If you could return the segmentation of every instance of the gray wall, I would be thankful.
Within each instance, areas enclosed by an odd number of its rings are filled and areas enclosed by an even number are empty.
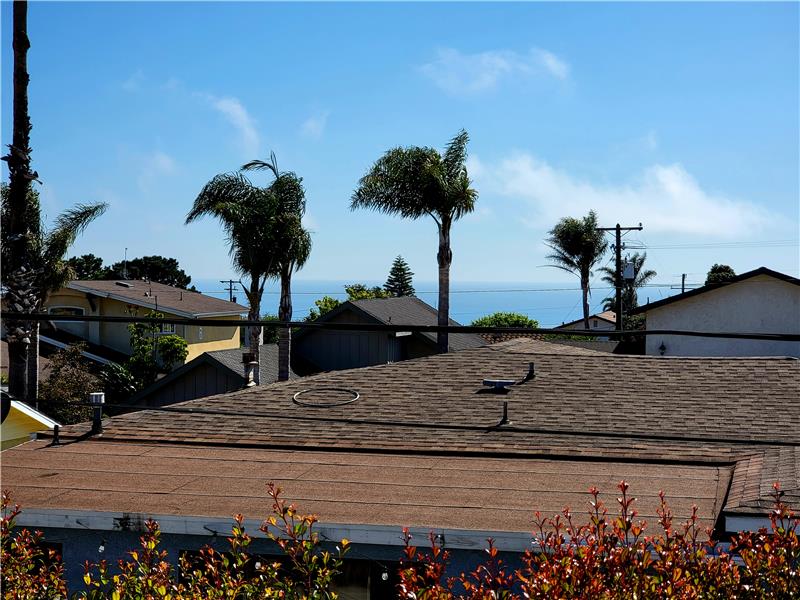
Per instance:
[[[146,397],[142,402],[148,406],[161,406],[241,389],[243,385],[243,378],[236,376],[226,369],[217,368],[207,364],[202,364],[197,367],[178,377]]]
[[[84,572],[83,565],[85,561],[96,562],[105,558],[112,566],[112,574],[119,573],[115,566],[118,559],[130,559],[128,552],[139,548],[139,533],[130,531],[102,531],[56,528],[42,528],[45,541],[62,544],[63,560],[68,587],[70,594],[84,590],[83,576]],[[183,550],[197,550],[208,544],[221,552],[230,549],[226,537],[230,532],[225,530],[218,535],[194,536],[162,533],[159,549],[167,551],[167,560],[177,567],[179,555]],[[402,558],[402,546],[353,544],[345,559],[377,561],[383,563],[395,563]],[[451,550],[451,559],[446,576],[456,576],[462,572],[471,570],[486,558],[484,550]],[[275,544],[262,538],[255,538],[248,554],[280,554]],[[519,553],[504,553],[500,555],[511,571],[522,566]],[[415,539],[421,550],[428,550],[427,539]],[[98,552],[101,542],[105,548],[102,554]],[[383,597],[394,598],[394,589],[391,594]],[[331,542],[329,550],[333,550],[335,544]],[[398,540],[402,529],[398,527]]]
[[[385,332],[339,331],[335,330],[314,330],[295,341],[294,350],[301,358],[324,370],[337,370],[389,363],[389,335]],[[332,318],[329,322],[338,323],[368,323],[364,319],[350,312],[344,312]]]

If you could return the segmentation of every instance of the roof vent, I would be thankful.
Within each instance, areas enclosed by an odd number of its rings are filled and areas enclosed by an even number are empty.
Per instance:
[[[502,379],[483,379],[483,385],[488,387],[496,391],[508,391],[508,386],[514,385],[516,382],[516,380]]]
[[[114,283],[118,286],[126,288],[132,288],[134,284],[123,281],[117,281]]]

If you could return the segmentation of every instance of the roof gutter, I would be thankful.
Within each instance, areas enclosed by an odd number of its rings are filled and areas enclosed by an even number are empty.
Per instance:
[[[214,535],[228,536],[234,523],[232,519],[211,516],[206,517],[154,514],[26,508],[17,518],[17,525],[34,528],[88,529],[98,531],[143,531],[145,520],[150,519],[157,521],[162,532],[170,534],[207,536]],[[522,552],[531,547],[532,537],[530,532],[518,532],[422,527],[409,527],[410,532],[419,544],[425,545],[429,532],[443,536],[447,549],[485,550],[487,538],[494,538],[496,548],[503,551]],[[318,524],[315,529],[323,540],[337,542],[345,538],[357,544],[403,547],[402,525],[334,524]],[[258,530],[264,520],[246,519],[243,526],[256,539],[267,537]]]

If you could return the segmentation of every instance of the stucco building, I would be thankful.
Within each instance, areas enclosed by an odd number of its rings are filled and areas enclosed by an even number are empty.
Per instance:
[[[231,327],[216,327],[164,324],[160,330],[165,334],[174,333],[184,338],[188,345],[187,363],[204,352],[240,348],[240,327],[236,324],[248,310],[244,306],[195,292],[159,283],[142,280],[76,280],[50,295],[46,303],[46,308],[57,328],[97,346],[106,347],[123,354],[131,354],[130,338],[127,324],[107,322],[58,322],[57,315],[144,316],[150,311],[158,311],[169,317],[190,319],[207,318],[231,320]]]
[[[639,307],[632,313],[646,315],[646,330],[670,330],[725,333],[780,334],[800,334],[800,279],[762,267],[739,275],[727,283],[708,285]],[[649,355],[678,356],[789,356],[800,357],[800,341],[766,340],[752,340],[736,338],[718,338],[671,335],[647,335],[645,352]]]

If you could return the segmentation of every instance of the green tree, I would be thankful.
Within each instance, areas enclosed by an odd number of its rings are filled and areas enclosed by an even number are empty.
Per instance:
[[[375,286],[371,287],[361,283],[356,283],[344,286],[345,291],[347,295],[347,301],[354,301],[368,299],[387,298],[392,296],[379,286]],[[316,309],[310,309],[310,314],[306,317],[305,321],[313,321],[342,304],[342,301],[330,296],[326,296],[315,301]]]
[[[302,225],[302,218],[305,212],[305,191],[302,185],[302,179],[293,172],[281,172],[278,168],[276,158],[273,152],[270,162],[255,160],[243,165],[242,170],[269,170],[275,178],[267,190],[275,197],[276,211],[274,226],[275,249],[276,257],[275,268],[271,274],[279,277],[281,290],[278,314],[279,319],[284,323],[292,322],[291,280],[293,273],[301,269],[309,258],[312,244],[310,234]],[[279,357],[278,374],[278,381],[285,381],[289,379],[291,347],[291,328],[283,327],[278,330]]]
[[[77,343],[57,351],[49,358],[48,377],[42,383],[40,387],[39,399],[42,403],[42,411],[62,424],[71,424],[89,420],[92,416],[92,409],[84,406],[75,406],[75,403],[87,402],[89,393],[100,391],[102,387],[102,381],[90,371],[89,365],[82,355],[86,347],[85,343]]]
[[[241,173],[219,174],[206,184],[197,197],[186,219],[186,225],[205,216],[212,216],[219,220],[225,232],[234,269],[239,273],[249,278],[249,283],[242,285],[249,304],[248,320],[258,320],[261,313],[261,301],[266,280],[273,275],[277,260],[275,248],[274,229],[277,208],[275,196],[267,190],[255,186]],[[248,333],[250,350],[258,362],[261,327],[250,327]],[[255,370],[255,381],[259,384],[259,369]]]
[[[301,221],[305,208],[305,197],[300,178],[293,173],[283,173],[278,170],[273,154],[272,162],[254,161],[244,166],[248,170],[269,169],[276,178],[269,187],[260,188],[251,183],[242,173],[220,174],[206,184],[196,199],[186,219],[187,224],[207,215],[218,218],[226,233],[234,267],[240,273],[250,278],[249,284],[243,287],[249,303],[249,320],[259,319],[264,286],[268,278],[279,277],[281,282],[281,300],[278,317],[287,322],[291,320],[291,275],[304,264],[310,253],[310,234],[303,229]],[[290,336],[288,328],[284,328],[281,367],[278,374],[288,377],[288,355]],[[258,362],[261,327],[252,327],[249,332],[250,348]],[[255,371],[255,381],[259,384],[259,370]]]
[[[264,327],[263,342],[265,344],[277,344],[279,336],[278,333],[278,329],[273,327]],[[261,318],[262,321],[268,321],[277,323],[281,321],[277,315],[271,314],[264,314]]]
[[[707,274],[705,285],[720,284],[724,284],[736,277],[736,273],[729,265],[717,264],[715,262],[709,270]]]
[[[580,219],[569,217],[561,219],[549,233],[545,243],[553,252],[546,257],[552,262],[552,266],[577,275],[580,279],[582,294],[584,328],[589,329],[589,311],[590,279],[593,267],[599,262],[605,253],[608,245],[603,233],[597,230],[597,219],[595,211],[590,211],[588,215]]]
[[[75,256],[68,259],[67,263],[72,270],[75,279],[82,280],[96,280],[103,279],[107,271],[103,267],[103,259],[92,254],[85,254],[80,256]]]
[[[13,251],[14,246],[11,231],[3,226],[1,237],[3,268],[2,282],[8,291],[8,305],[12,311],[20,308],[19,312],[40,312],[48,295],[76,277],[65,255],[80,233],[94,220],[105,212],[107,205],[103,203],[86,205],[80,204],[61,213],[50,228],[40,220],[40,206],[39,193],[31,188],[28,193],[29,230],[27,236],[25,258],[26,266],[22,265]],[[30,403],[34,404],[38,394],[39,358],[39,323],[27,323],[21,330],[25,356],[12,358],[12,342],[16,337],[18,327],[12,325],[17,322],[13,320],[8,324],[9,338],[9,380],[19,386],[15,395],[23,392]],[[2,220],[5,224],[13,211],[10,201],[10,187],[2,184],[0,191],[2,206]],[[21,375],[17,369],[22,369],[25,379],[23,384],[14,380]]]
[[[130,396],[155,382],[160,372],[168,372],[178,365],[184,362],[188,354],[188,343],[179,335],[162,333],[160,325],[149,323],[131,323],[128,327],[130,338],[131,354],[123,364],[113,364],[104,368],[100,374],[110,404],[126,401]],[[148,311],[144,316],[148,318],[165,318],[163,313]]]
[[[626,262],[633,265],[634,278],[621,281],[622,291],[623,313],[627,314],[632,310],[638,307],[638,300],[637,291],[648,283],[657,276],[657,272],[653,270],[644,268],[644,263],[648,254],[635,253],[626,257]],[[612,267],[604,266],[599,270],[604,274],[601,280],[616,290],[617,284],[617,279],[616,272]],[[604,305],[603,309],[607,311],[615,311],[615,296],[610,296],[604,299]]]
[[[412,278],[414,274],[402,256],[397,256],[392,265],[386,282],[383,287],[389,294],[395,297],[410,296],[415,296]]]
[[[351,199],[351,209],[366,208],[411,219],[430,216],[437,225],[439,241],[437,255],[439,284],[438,305],[438,326],[449,326],[449,303],[450,267],[452,262],[451,229],[453,222],[474,210],[477,192],[471,188],[466,166],[468,134],[463,129],[449,143],[443,154],[432,148],[424,147],[400,147],[389,150],[375,163],[361,180]],[[436,336],[440,352],[448,352],[448,336],[446,332],[439,332]]]
[[[191,279],[180,267],[177,259],[154,255],[114,263],[106,272],[102,278],[107,279],[145,279],[184,289],[188,289]]]
[[[523,314],[511,312],[497,312],[474,320],[471,324],[472,326],[489,327],[522,327],[535,329],[539,327],[539,323],[536,319],[532,319]]]

